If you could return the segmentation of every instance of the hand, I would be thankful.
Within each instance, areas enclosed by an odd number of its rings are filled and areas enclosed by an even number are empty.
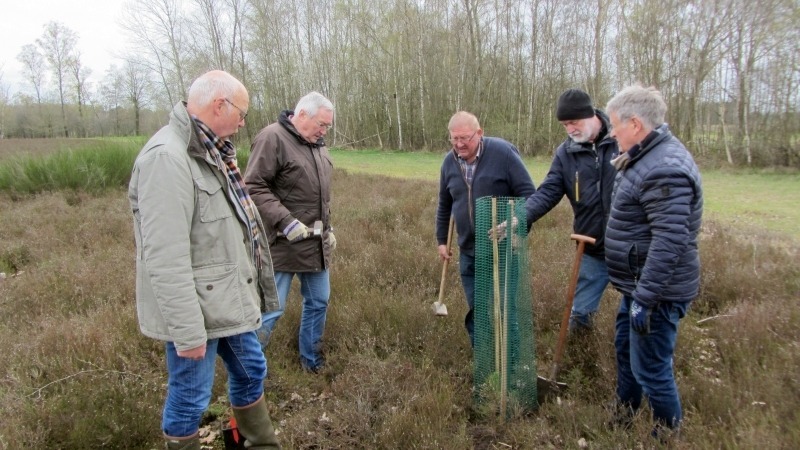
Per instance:
[[[506,235],[507,221],[504,221],[497,225],[495,229],[490,229],[488,232],[489,239],[492,240],[496,239],[499,241],[505,239]],[[514,216],[512,219],[512,234],[518,225],[518,219]]]
[[[336,249],[337,241],[335,236],[333,232],[328,232],[327,239],[330,250],[333,251]]]
[[[306,226],[298,220],[294,219],[283,231],[284,235],[289,241],[293,243],[306,238],[309,236],[309,231],[307,226]]]
[[[652,313],[652,308],[643,305],[637,301],[633,299],[630,309],[630,323],[633,330],[642,335],[647,335],[650,331],[650,317]]]
[[[447,246],[448,245],[443,244],[438,246],[438,253],[441,260],[446,261],[444,260],[449,261],[452,256],[452,252],[448,251]]]
[[[200,346],[192,349],[182,351],[176,350],[177,355],[180,357],[186,358],[194,360],[201,360],[205,357],[206,349],[206,343],[204,343]]]

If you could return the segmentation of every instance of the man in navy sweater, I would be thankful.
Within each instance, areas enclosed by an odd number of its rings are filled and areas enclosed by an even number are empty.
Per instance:
[[[475,235],[474,219],[476,199],[486,196],[530,197],[535,191],[534,184],[515,146],[500,138],[484,136],[477,117],[469,112],[459,111],[451,117],[448,127],[452,149],[447,152],[441,167],[439,198],[436,216],[436,234],[439,255],[442,260],[448,260],[452,257],[446,245],[450,216],[454,217],[457,232],[460,255],[459,263],[462,282],[469,309],[465,319],[465,326],[474,348]]]

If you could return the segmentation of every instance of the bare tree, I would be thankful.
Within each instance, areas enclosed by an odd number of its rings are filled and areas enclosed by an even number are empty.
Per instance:
[[[159,115],[182,98],[191,79],[215,67],[231,71],[245,83],[252,98],[246,136],[250,136],[311,89],[321,91],[336,103],[336,118],[327,139],[331,145],[416,149],[444,147],[447,121],[455,110],[464,109],[477,113],[488,133],[511,139],[525,154],[549,154],[564,135],[553,113],[558,94],[567,87],[584,87],[600,105],[617,89],[634,82],[658,86],[670,104],[668,120],[674,133],[686,141],[698,156],[751,164],[797,164],[800,92],[800,4],[795,0],[765,0],[755,4],[741,0],[600,0],[563,2],[559,0],[299,0],[290,3],[271,0],[131,0],[126,6],[125,28],[132,38],[125,66],[97,87],[103,99],[93,117],[98,121],[115,120],[115,132],[142,132],[149,110]],[[43,60],[27,47],[19,57],[27,66],[27,79],[37,98],[15,97],[19,102],[39,103],[45,112],[56,109],[46,98],[52,91],[42,73]],[[88,75],[72,63],[79,75],[62,98],[62,116],[73,107],[86,121],[93,86],[76,87]],[[13,125],[34,136],[35,113],[20,110]]]
[[[66,113],[66,87],[68,68],[74,57],[75,46],[77,42],[77,36],[75,32],[58,22],[50,22],[45,25],[45,30],[42,36],[36,41],[43,53],[55,78],[57,90],[59,97],[64,135],[65,137],[69,137],[68,123]]]
[[[3,81],[4,73],[3,69],[3,65],[0,65],[0,139],[4,137],[5,121],[5,114],[9,99],[9,88]]]
[[[17,55],[17,59],[23,66],[23,75],[30,84],[33,89],[37,103],[41,106],[44,86],[46,79],[46,64],[44,58],[35,45],[31,44],[23,46],[21,52]]]
[[[105,76],[100,89],[100,97],[103,107],[111,113],[112,119],[112,134],[117,135],[122,134],[121,116],[123,111],[124,103],[124,73],[118,66],[112,65],[106,72]]]
[[[193,0],[199,12],[199,16],[194,22],[194,28],[198,30],[200,34],[198,41],[195,46],[195,49],[211,62],[211,66],[223,70],[230,70],[231,60],[232,56],[228,50],[226,32],[227,25],[224,22],[227,8],[224,7],[221,0]]]
[[[157,73],[170,106],[183,98],[188,87],[185,71],[190,67],[187,43],[188,39],[184,30],[185,17],[181,8],[181,0],[131,0],[125,7],[125,16],[128,20],[121,24],[132,38],[134,43],[144,52],[138,62],[146,66]]]
[[[596,0],[596,13],[594,23],[593,48],[593,70],[590,79],[590,87],[589,92],[593,98],[602,98],[607,95],[605,83],[607,83],[605,67],[604,63],[607,58],[606,43],[609,33],[609,17],[614,13],[612,0]]]
[[[75,94],[79,115],[79,123],[78,132],[81,137],[86,137],[86,127],[84,113],[84,104],[88,95],[87,88],[87,77],[91,74],[91,70],[83,66],[81,59],[81,51],[75,50],[71,58],[67,59],[67,69],[71,76],[71,84]]]
[[[776,46],[780,39],[771,40],[771,35],[776,32],[782,10],[779,6],[784,2],[780,0],[771,0],[760,3],[757,8],[753,8],[751,3],[739,0],[734,2],[735,14],[736,19],[732,31],[732,44],[731,61],[737,80],[737,90],[736,99],[737,107],[738,135],[742,142],[747,164],[751,165],[753,161],[751,142],[751,134],[750,111],[752,99],[752,94],[759,64],[768,57],[772,49]]]
[[[58,22],[50,22],[45,25],[45,30],[42,36],[36,40],[37,44],[42,51],[46,59],[55,78],[60,102],[64,136],[68,138],[69,134],[67,125],[65,89],[68,68],[74,56],[75,46],[77,42],[77,36],[75,32]]]
[[[32,44],[23,45],[21,52],[17,55],[17,59],[23,66],[23,76],[33,89],[36,106],[36,110],[38,121],[37,127],[41,127],[45,123],[45,129],[38,131],[49,137],[53,135],[52,122],[48,113],[45,117],[45,110],[43,107],[44,85],[47,79],[46,62],[36,45]]]
[[[685,118],[683,122],[683,138],[687,141],[694,141],[694,129],[698,122],[698,105],[703,99],[703,86],[708,76],[725,54],[726,49],[723,45],[725,41],[725,35],[730,29],[729,21],[733,18],[729,0],[706,0],[692,5],[688,10],[687,25],[683,34],[687,36],[688,41],[687,45],[686,64],[682,71],[685,77],[689,78],[690,84],[683,93],[686,100],[686,108],[680,116]]]
[[[146,69],[130,59],[126,61],[124,68],[124,76],[122,79],[122,85],[125,95],[133,110],[134,114],[134,135],[140,135],[141,117],[141,110],[148,104],[147,92],[150,87],[151,82]]]

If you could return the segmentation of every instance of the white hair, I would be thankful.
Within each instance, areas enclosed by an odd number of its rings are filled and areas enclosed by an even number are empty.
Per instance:
[[[299,114],[301,110],[306,112],[309,117],[314,117],[320,108],[328,109],[333,112],[334,108],[332,102],[318,92],[312,91],[301,98],[298,102],[294,110],[295,115]]]
[[[644,125],[650,129],[654,129],[664,123],[667,107],[660,92],[653,87],[644,87],[641,85],[632,85],[623,89],[614,96],[608,103],[606,107],[606,112],[608,115],[615,114],[620,121],[625,121],[630,120],[634,116],[640,119]]]
[[[192,84],[189,89],[188,96],[188,103],[201,107],[206,106],[214,102],[217,98],[222,97],[229,99],[235,96],[236,93],[246,89],[240,81],[228,73],[223,71],[215,70],[206,73],[197,78]]]

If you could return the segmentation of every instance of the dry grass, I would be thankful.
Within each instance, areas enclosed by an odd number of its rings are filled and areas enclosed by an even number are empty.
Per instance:
[[[268,400],[285,449],[417,448],[422,449],[578,448],[582,438],[590,448],[652,448],[646,414],[639,415],[631,432],[608,430],[605,406],[613,396],[615,376],[613,324],[618,295],[608,290],[598,320],[598,331],[569,342],[562,376],[571,386],[564,396],[503,424],[475,409],[471,402],[471,353],[463,327],[464,301],[456,270],[450,270],[445,299],[450,315],[444,319],[433,316],[430,306],[437,298],[441,266],[436,257],[433,224],[437,184],[335,172],[334,223],[339,243],[332,272],[332,297],[325,340],[328,367],[318,376],[301,372],[296,356],[300,298],[295,285],[286,316],[279,322],[268,351],[270,377],[266,383]],[[0,269],[11,276],[0,283],[0,366],[6,368],[0,386],[0,448],[156,448],[161,445],[159,427],[165,380],[162,345],[138,333],[133,290],[133,245],[130,216],[124,191],[118,189],[102,195],[48,193],[18,200],[0,199]],[[772,247],[768,236],[743,239],[720,224],[707,223],[702,243],[703,293],[681,326],[675,366],[687,418],[679,448],[800,448],[800,313],[796,304],[800,291],[796,246]],[[536,225],[529,243],[540,373],[548,376],[573,253],[568,237],[572,218],[563,204]],[[223,371],[220,364],[212,415],[227,416]],[[212,448],[223,448],[219,439]]]

